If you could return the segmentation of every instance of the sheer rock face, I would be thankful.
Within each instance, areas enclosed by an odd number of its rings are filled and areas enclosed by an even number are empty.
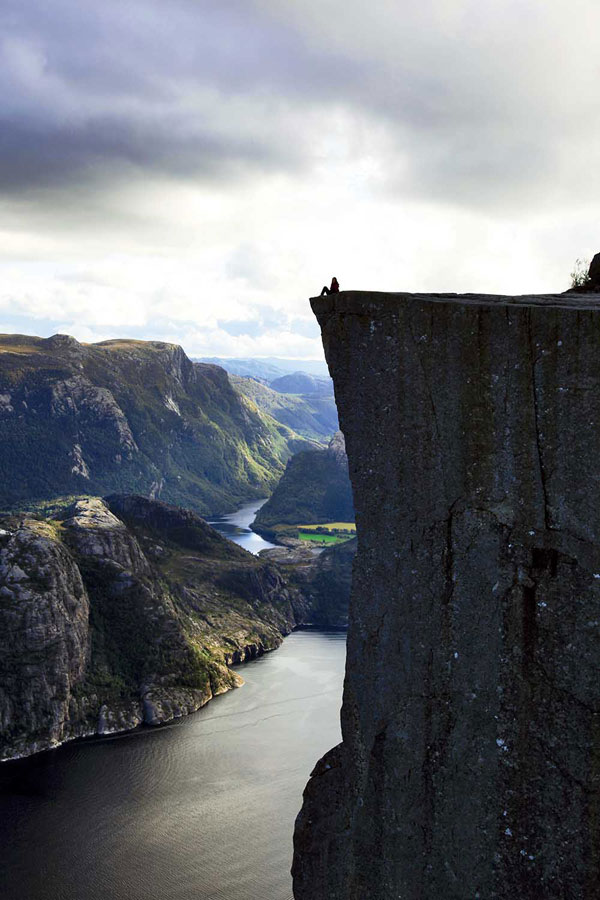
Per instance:
[[[73,691],[82,680],[89,657],[90,646],[89,625],[89,599],[76,563],[57,537],[56,529],[52,525],[25,519],[14,532],[1,535],[0,565],[0,758],[6,745],[15,756],[53,745],[72,733]]]
[[[347,670],[342,713],[343,743],[319,762],[307,787],[295,834],[294,888],[296,900],[410,900],[598,897],[600,868],[600,295],[524,297],[344,293],[311,301],[321,326],[349,458],[359,544],[352,590]]]

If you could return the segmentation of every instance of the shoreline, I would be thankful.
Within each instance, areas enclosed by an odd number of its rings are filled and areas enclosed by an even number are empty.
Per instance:
[[[28,753],[23,753],[0,759],[0,765],[14,764],[58,750],[68,744],[88,742],[93,739],[100,741],[113,738],[119,735],[132,735],[139,733],[158,730],[195,714],[205,707],[214,699],[244,686],[243,676],[238,676],[242,679],[240,683],[227,686],[208,697],[202,704],[188,712],[173,715],[163,721],[154,723],[146,722],[142,719],[136,724],[131,727],[109,729],[104,731],[90,730],[84,733],[71,736]],[[254,655],[249,655],[243,660],[227,666],[228,670],[237,675],[237,669],[281,648],[286,638],[298,631],[326,633],[330,632],[334,633],[347,632],[347,626],[322,626],[318,624],[303,623],[295,626],[286,634],[282,635],[282,641],[275,647],[261,647]],[[143,699],[139,705],[143,708]]]

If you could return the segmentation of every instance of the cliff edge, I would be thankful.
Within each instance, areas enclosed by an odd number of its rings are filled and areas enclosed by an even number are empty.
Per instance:
[[[349,459],[359,547],[354,569],[342,720],[343,742],[318,763],[307,787],[295,834],[294,893],[297,900],[411,900],[599,897],[600,876],[600,420],[600,294],[509,297],[447,294],[428,295],[347,292],[311,300],[321,328]]]

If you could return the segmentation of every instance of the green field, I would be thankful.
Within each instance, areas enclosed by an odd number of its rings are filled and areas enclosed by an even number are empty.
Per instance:
[[[350,531],[354,533],[356,529],[355,523],[351,522],[326,522],[326,523],[306,525],[297,525],[298,529],[304,531],[313,531],[317,529],[324,529],[329,532],[346,531]]]
[[[328,545],[340,543],[348,539],[349,538],[339,537],[335,535],[326,535],[307,532],[298,532],[298,539],[315,543]]]
[[[301,540],[309,541],[323,545],[331,545],[344,542],[354,537],[356,533],[356,528],[354,523],[350,522],[335,522],[333,523],[325,523],[313,525],[298,525],[298,538]]]

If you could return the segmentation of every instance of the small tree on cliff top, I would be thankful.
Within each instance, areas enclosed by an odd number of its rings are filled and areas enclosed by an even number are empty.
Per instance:
[[[571,282],[571,288],[582,288],[587,286],[590,280],[589,277],[589,271],[590,261],[588,260],[578,258],[575,262],[573,270],[570,274]]]

